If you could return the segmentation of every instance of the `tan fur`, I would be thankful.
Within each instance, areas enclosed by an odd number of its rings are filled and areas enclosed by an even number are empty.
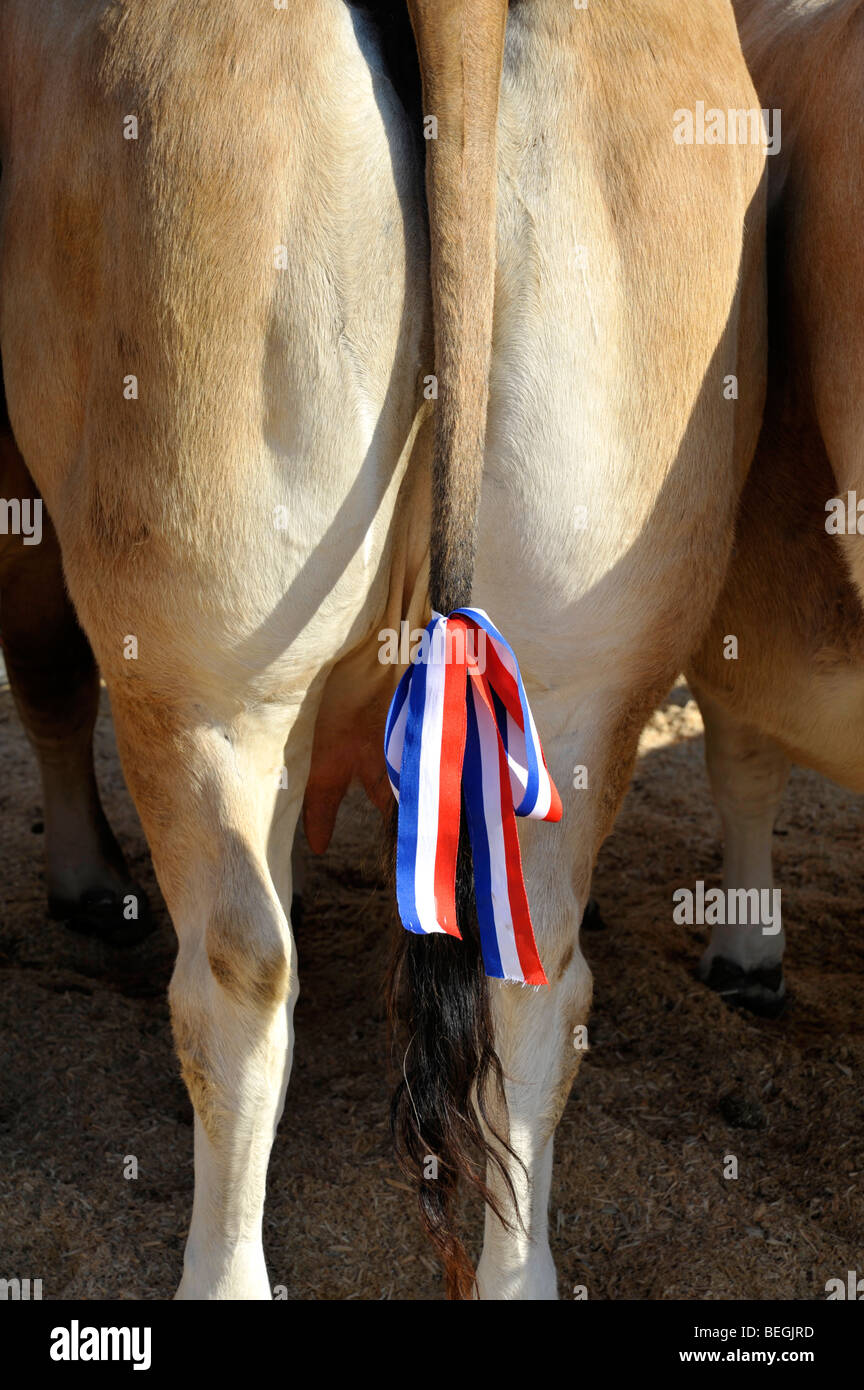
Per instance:
[[[178,1051],[196,1108],[196,1195],[181,1297],[269,1297],[259,1234],[267,1158],[290,1067],[297,962],[289,923],[291,842],[310,765],[318,707],[334,664],[376,633],[391,602],[392,519],[417,484],[410,452],[429,337],[426,245],[419,148],[367,17],[335,0],[292,6],[187,5],[177,0],[10,1],[0,9],[0,339],[11,426],[55,523],[70,591],[109,687],[121,756],[179,939],[170,1003]],[[402,558],[403,581],[413,587],[421,560]],[[123,140],[128,114],[138,116],[138,140]],[[138,377],[138,399],[123,398],[124,377]],[[129,634],[139,643],[134,660],[123,649]],[[288,248],[284,269],[273,260],[278,245]]]
[[[705,721],[708,771],[724,834],[723,888],[773,891],[772,830],[792,761],[812,768],[848,787],[864,790],[864,605],[864,537],[826,532],[826,503],[851,491],[864,492],[860,442],[862,435],[861,380],[864,369],[864,268],[857,228],[864,203],[864,132],[860,96],[864,70],[864,6],[859,0],[739,0],[736,8],[762,105],[783,111],[783,151],[771,167],[768,257],[770,286],[769,387],[761,436],[737,520],[736,544],[729,575],[704,638],[688,666]],[[781,931],[716,925],[699,967],[702,978],[734,1001],[759,1010],[781,1008],[785,994],[782,965],[785,942],[781,910]],[[723,660],[726,635],[738,637],[738,660]]]
[[[70,591],[110,688],[121,756],[179,939],[170,1001],[179,1056],[196,1108],[196,1194],[180,1296],[265,1299],[270,1292],[260,1239],[267,1160],[290,1069],[298,970],[290,922],[290,842],[308,781],[308,822],[325,841],[347,770],[377,789],[371,752],[394,671],[376,668],[377,633],[386,618],[425,612],[431,458],[417,387],[429,368],[430,293],[420,149],[363,13],[334,0],[308,0],[289,9],[171,0],[7,0],[0,10],[0,344],[15,437],[55,521]],[[430,189],[459,188],[443,206],[432,279],[439,327],[457,287],[463,318],[437,341],[439,459],[449,457],[457,523],[472,512],[484,411],[487,427],[473,601],[487,608],[517,650],[566,816],[562,827],[523,826],[523,865],[549,990],[490,987],[515,1145],[529,1176],[517,1179],[523,1228],[514,1234],[489,1218],[478,1286],[487,1298],[555,1296],[546,1225],[554,1128],[578,1062],[571,1030],[588,1015],[591,976],[576,942],[596,851],[615,817],[645,713],[700,636],[726,569],[736,504],[760,412],[763,386],[761,149],[675,147],[671,115],[681,105],[751,106],[755,100],[726,1],[608,0],[580,12],[556,0],[510,5],[496,130],[491,127],[503,8],[476,0],[475,62],[433,94],[440,118],[465,122],[459,167],[430,174]],[[417,2],[412,13],[429,40],[463,8]],[[486,371],[495,168],[497,253],[491,371]],[[439,569],[470,574],[444,532]],[[723,377],[739,372],[741,401],[723,400]],[[139,141],[121,138],[126,113],[139,114]],[[589,789],[572,788],[573,765],[589,765]],[[122,398],[127,373],[139,379],[138,401]],[[587,274],[573,261],[575,243],[589,246]],[[273,268],[275,244],[289,246],[287,269]],[[277,505],[291,516],[287,532],[272,525]],[[125,659],[125,635],[138,637],[138,659]],[[591,516],[584,533],[573,522],[582,502]]]
[[[497,115],[507,0],[408,0],[420,60],[425,111],[438,121],[437,138],[428,141],[427,188],[431,242],[431,282],[435,331],[435,364],[440,393],[435,418],[430,586],[432,606],[445,613],[470,602],[477,517],[483,465],[494,291]]]
[[[673,112],[701,101],[724,108],[756,105],[728,4],[593,3],[585,11],[537,0],[510,8],[499,114],[498,268],[486,459],[473,601],[489,610],[518,653],[548,761],[565,805],[560,828],[528,822],[519,827],[526,883],[549,991],[492,985],[496,1040],[506,1076],[512,1140],[530,1175],[530,1189],[512,1170],[527,1234],[506,1233],[490,1215],[477,1279],[483,1298],[551,1298],[556,1287],[544,1216],[552,1169],[552,1132],[581,1055],[573,1048],[573,1025],[588,1018],[591,973],[576,943],[597,850],[610,829],[627,784],[643,720],[707,622],[729,559],[736,501],[756,438],[764,394],[764,153],[759,147],[676,147],[671,136]],[[740,400],[724,400],[724,377],[739,375]],[[587,767],[588,787],[573,787],[575,767]],[[588,509],[583,531],[575,523],[579,505]]]
[[[864,683],[864,536],[826,534],[826,501],[854,489],[864,498],[864,475],[861,471],[861,381],[864,374],[864,275],[857,214],[864,205],[864,127],[859,99],[864,72],[864,6],[857,0],[804,7],[785,0],[751,0],[739,6],[743,38],[764,106],[782,106],[784,125],[783,165],[772,173],[772,262],[771,385],[759,447],[739,511],[734,562],[709,630],[691,665],[695,681],[734,718],[772,738],[794,760],[858,790],[864,787],[864,746],[859,735]],[[723,661],[721,644],[726,633],[739,635],[739,660]]]

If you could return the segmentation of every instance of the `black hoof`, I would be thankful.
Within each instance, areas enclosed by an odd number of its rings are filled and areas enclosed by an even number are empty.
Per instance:
[[[701,975],[704,983],[722,997],[726,1003],[733,1007],[743,1008],[761,1017],[776,1018],[785,1010],[787,999],[782,964],[748,971],[730,960],[716,956],[712,961],[707,974]]]
[[[107,889],[87,890],[76,902],[49,897],[49,914],[52,919],[63,921],[66,927],[75,933],[99,940],[108,945],[121,948],[132,946],[151,934],[156,925],[145,894],[139,889],[130,888],[126,896]],[[134,893],[137,903],[137,918],[128,919],[125,915],[125,899]]]
[[[596,900],[592,897],[588,901],[584,911],[581,926],[582,930],[588,932],[598,932],[606,929],[606,925],[601,916],[599,906]]]

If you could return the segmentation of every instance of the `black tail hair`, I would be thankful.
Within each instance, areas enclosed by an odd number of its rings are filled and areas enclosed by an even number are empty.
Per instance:
[[[416,1186],[422,1223],[444,1266],[448,1298],[470,1299],[475,1287],[474,1268],[456,1228],[456,1205],[460,1177],[467,1180],[506,1226],[513,1223],[485,1182],[486,1163],[494,1164],[515,1210],[515,1194],[505,1158],[517,1160],[500,1128],[506,1121],[502,1068],[494,1046],[492,1022],[474,907],[472,871],[463,818],[456,886],[457,915],[463,939],[460,943],[445,935],[419,936],[399,929],[389,980],[389,1014],[399,1078],[391,1103],[391,1127],[402,1170]],[[399,1028],[403,988],[408,1001],[407,1026]],[[431,1175],[426,1174],[430,1158],[435,1160]]]

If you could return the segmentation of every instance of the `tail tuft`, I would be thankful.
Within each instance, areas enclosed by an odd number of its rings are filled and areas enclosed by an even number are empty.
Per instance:
[[[461,942],[443,935],[419,936],[400,930],[390,975],[388,1005],[392,1037],[399,1037],[400,1078],[391,1103],[391,1127],[402,1171],[416,1187],[423,1226],[443,1262],[448,1298],[471,1299],[475,1288],[475,1269],[456,1230],[456,1204],[460,1177],[464,1177],[507,1227],[513,1222],[486,1184],[487,1163],[496,1167],[515,1211],[516,1198],[505,1157],[519,1162],[499,1128],[507,1123],[502,1070],[494,1045],[490,1003],[474,909],[470,859],[463,826],[456,890]],[[403,988],[410,1003],[406,1028],[399,1029]]]

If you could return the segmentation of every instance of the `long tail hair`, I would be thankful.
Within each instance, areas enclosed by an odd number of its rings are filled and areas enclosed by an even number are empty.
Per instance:
[[[427,190],[438,401],[435,406],[429,600],[436,611],[446,614],[471,602],[486,425],[495,274],[496,134],[507,0],[407,0],[422,76],[424,116],[437,118],[437,137],[427,141]],[[391,1120],[401,1165],[417,1186],[422,1221],[444,1264],[449,1297],[470,1298],[475,1285],[474,1269],[455,1226],[455,1202],[460,1176],[469,1180],[503,1221],[509,1220],[483,1180],[486,1161],[496,1165],[510,1199],[516,1200],[505,1162],[509,1149],[501,1129],[506,1127],[502,1071],[494,1046],[490,1005],[474,911],[472,874],[463,811],[457,884],[457,913],[463,941],[442,935],[420,936],[401,931],[390,981],[390,1020],[407,1014],[402,1076],[392,1101]],[[434,1158],[438,1176],[423,1177],[429,1160]]]

